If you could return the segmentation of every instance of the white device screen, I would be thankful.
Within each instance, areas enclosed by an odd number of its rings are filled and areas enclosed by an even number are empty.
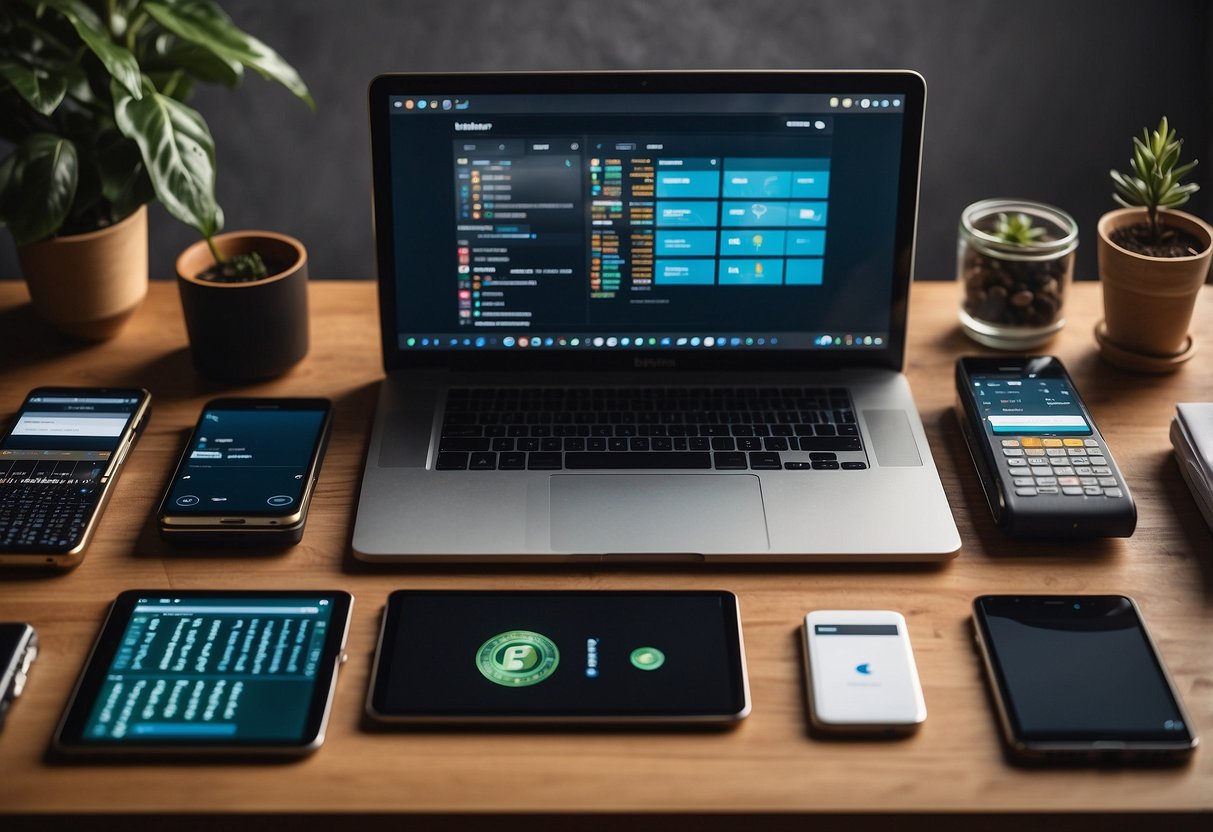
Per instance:
[[[840,614],[810,613],[806,620],[814,711],[819,722],[830,724],[878,725],[885,724],[917,724],[926,716],[903,618],[893,613],[874,615],[865,621],[856,620],[855,613]]]

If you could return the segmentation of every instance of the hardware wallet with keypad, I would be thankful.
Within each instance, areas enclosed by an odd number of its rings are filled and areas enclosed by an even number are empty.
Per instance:
[[[1137,512],[1128,488],[1094,422],[1059,359],[1048,356],[1022,357],[960,358],[956,365],[956,379],[963,433],[996,523],[1013,536],[1045,536],[1128,537],[1134,532]]]

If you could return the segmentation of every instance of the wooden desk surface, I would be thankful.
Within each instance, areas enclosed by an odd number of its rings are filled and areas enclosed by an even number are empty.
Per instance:
[[[1100,362],[1091,332],[1101,308],[1098,284],[1078,284],[1071,291],[1069,325],[1050,349],[1066,362],[1137,497],[1140,520],[1132,539],[1061,545],[1011,542],[993,527],[953,417],[952,363],[958,354],[981,352],[957,329],[955,284],[913,286],[907,370],[964,543],[960,557],[942,567],[406,568],[373,571],[350,560],[348,543],[365,447],[381,370],[373,283],[313,282],[313,348],[305,362],[282,380],[232,391],[201,381],[191,369],[175,285],[159,282],[128,327],[109,343],[83,347],[62,341],[34,320],[23,284],[0,284],[0,414],[15,411],[27,389],[42,384],[147,386],[155,396],[152,423],[133,454],[83,565],[62,577],[0,572],[0,619],[29,621],[39,630],[44,650],[0,737],[0,813],[93,812],[751,812],[1213,811],[1213,748],[1200,748],[1190,766],[1168,770],[1019,770],[1006,764],[966,622],[971,598],[985,592],[1124,592],[1138,599],[1206,746],[1213,743],[1213,541],[1174,463],[1167,432],[1175,401],[1213,400],[1213,291],[1204,289],[1194,326],[1201,350],[1183,371],[1159,378],[1123,373]],[[740,596],[753,699],[753,715],[730,733],[566,732],[364,732],[359,726],[380,612],[388,591],[397,588],[727,588]],[[343,588],[355,594],[348,663],[341,669],[327,743],[311,758],[296,764],[47,766],[42,754],[108,605],[121,589],[134,588]],[[168,552],[155,535],[152,513],[202,401],[218,393],[328,396],[337,402],[335,428],[303,543],[287,555],[186,557]],[[821,741],[808,736],[797,629],[806,610],[828,608],[897,608],[907,616],[930,715],[919,735],[897,742]]]

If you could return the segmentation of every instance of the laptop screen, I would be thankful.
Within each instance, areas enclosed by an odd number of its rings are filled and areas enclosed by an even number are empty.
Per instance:
[[[882,351],[888,349],[908,277],[907,247],[912,239],[913,193],[906,233],[906,182],[916,189],[919,122],[906,123],[907,108],[921,116],[921,103],[859,74],[842,76],[848,85],[817,91],[474,92],[444,76],[412,76],[406,88],[371,96],[386,131],[386,167],[376,151],[377,201],[390,200],[379,217],[381,269],[390,268],[394,347],[398,351],[732,351]]]

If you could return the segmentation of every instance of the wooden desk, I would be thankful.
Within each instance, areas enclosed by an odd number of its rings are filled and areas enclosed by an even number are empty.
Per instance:
[[[30,621],[40,632],[44,651],[0,738],[0,813],[291,812],[322,813],[468,812],[783,813],[814,812],[1181,812],[1213,812],[1213,748],[1200,748],[1190,766],[1170,770],[1020,770],[1006,764],[966,622],[970,600],[983,592],[1122,592],[1138,599],[1207,747],[1213,742],[1213,540],[1178,472],[1166,434],[1175,401],[1213,400],[1213,291],[1201,296],[1194,328],[1202,350],[1182,372],[1160,378],[1129,374],[1100,363],[1091,332],[1101,308],[1097,283],[1073,287],[1068,327],[1051,348],[1066,362],[1135,492],[1141,517],[1130,540],[1059,544],[1011,542],[993,527],[953,417],[952,363],[958,354],[982,351],[957,329],[955,284],[917,284],[912,293],[908,373],[964,543],[960,557],[942,567],[406,568],[373,571],[350,560],[349,535],[381,365],[373,283],[313,282],[313,349],[304,363],[282,380],[232,391],[239,394],[331,396],[337,403],[335,429],[303,543],[285,556],[184,557],[169,552],[156,537],[151,514],[202,402],[221,391],[192,372],[175,285],[160,282],[123,333],[108,343],[83,347],[62,341],[32,318],[23,284],[0,284],[0,413],[17,409],[26,390],[39,384],[145,386],[154,394],[154,411],[83,565],[62,577],[0,573],[0,619]],[[740,595],[753,698],[753,715],[730,733],[566,732],[366,732],[359,726],[380,612],[388,591],[397,588],[728,588]],[[342,669],[327,741],[319,752],[297,765],[46,766],[42,753],[108,605],[119,590],[135,588],[334,587],[356,595],[347,665]],[[798,628],[805,611],[824,607],[898,608],[908,619],[930,716],[918,736],[899,742],[820,741],[807,735]]]

